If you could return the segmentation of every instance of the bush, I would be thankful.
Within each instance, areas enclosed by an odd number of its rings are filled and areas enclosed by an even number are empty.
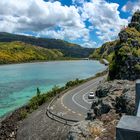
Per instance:
[[[77,78],[76,80],[67,82],[65,86],[67,87],[65,88],[68,88],[79,84],[83,82],[85,80],[80,80]]]
[[[21,119],[25,119],[27,117],[28,113],[26,109],[22,109],[24,110],[21,110],[20,115]]]

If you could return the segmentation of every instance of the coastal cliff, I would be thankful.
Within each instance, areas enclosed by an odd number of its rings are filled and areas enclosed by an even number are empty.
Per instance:
[[[110,61],[109,72],[109,79],[111,80],[116,79],[120,79],[135,80],[138,78],[140,78],[140,11],[136,11],[138,12],[135,12],[129,25],[121,30],[118,36],[119,39],[115,40],[116,41],[109,42],[104,44],[93,53],[90,57],[96,59],[94,58],[100,59],[105,58]]]

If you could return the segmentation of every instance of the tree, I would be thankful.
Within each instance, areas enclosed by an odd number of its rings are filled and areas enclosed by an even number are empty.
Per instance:
[[[39,97],[41,92],[40,91],[40,90],[37,86],[37,97]]]

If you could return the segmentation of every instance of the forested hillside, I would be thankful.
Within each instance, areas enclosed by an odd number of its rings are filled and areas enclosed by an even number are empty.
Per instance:
[[[81,58],[88,57],[94,50],[95,49],[88,48],[84,48],[79,45],[70,43],[69,42],[57,39],[38,38],[30,36],[26,36],[13,34],[2,32],[0,34],[0,42],[6,42],[19,41],[27,43],[32,45],[39,46],[44,48],[53,49],[57,49],[61,51],[64,55],[64,56],[69,57]]]
[[[53,49],[53,50],[40,47],[35,46],[21,42],[0,42],[0,64],[18,63],[25,62],[39,61],[52,60],[61,59],[63,57],[63,53],[60,52],[60,51]]]

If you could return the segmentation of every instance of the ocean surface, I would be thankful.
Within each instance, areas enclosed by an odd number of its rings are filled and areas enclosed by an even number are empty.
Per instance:
[[[36,90],[37,86],[41,91],[41,92],[45,92],[49,90],[56,85],[63,86],[67,82],[71,80],[75,80],[77,78],[82,79],[87,78],[93,76],[97,73],[102,71],[106,69],[106,66],[105,66],[97,61],[89,60],[82,60],[78,61],[62,61],[46,62],[32,63],[16,64],[4,65],[0,66],[0,117],[8,113],[25,104],[35,95],[36,95]]]

